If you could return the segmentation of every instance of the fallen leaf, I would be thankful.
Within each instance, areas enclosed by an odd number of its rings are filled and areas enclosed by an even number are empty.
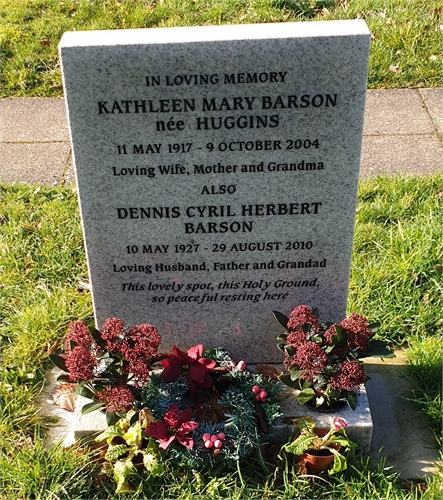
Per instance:
[[[272,365],[266,364],[257,364],[257,373],[273,379],[277,380],[280,375],[283,374],[281,370]]]
[[[309,474],[308,470],[306,466],[306,461],[302,459],[296,463],[295,470],[297,475],[307,475]]]
[[[401,70],[398,64],[394,65],[389,66],[389,70],[392,72],[397,73],[401,73]]]
[[[78,284],[78,290],[90,290],[91,288],[91,286],[89,280],[80,280]]]
[[[63,383],[65,384],[60,384],[55,387],[51,394],[54,404],[67,411],[74,412],[77,398],[77,394],[75,391],[75,384]]]
[[[40,40],[40,44],[43,46],[49,46],[51,42],[49,42],[51,41],[45,38],[41,39]]]
[[[155,421],[155,419],[152,414],[147,408],[144,408],[140,410],[139,415],[139,422],[142,428],[145,429],[153,422]]]

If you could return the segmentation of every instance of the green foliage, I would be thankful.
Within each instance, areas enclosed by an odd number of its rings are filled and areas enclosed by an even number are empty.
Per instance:
[[[349,311],[369,315],[369,319],[380,324],[376,337],[394,345],[403,345],[415,337],[440,335],[442,324],[442,293],[440,264],[442,259],[441,230],[442,216],[441,208],[442,176],[438,174],[420,179],[400,176],[393,178],[381,177],[361,183],[359,191],[348,306]]]
[[[159,372],[152,372],[149,383],[143,388],[141,397],[142,401],[142,406],[149,408],[156,420],[161,420],[169,407],[175,403],[180,403],[183,397],[189,390],[189,388],[184,377],[180,377],[171,383],[166,382],[161,376]]]
[[[290,453],[297,456],[301,456],[305,453],[327,450],[334,455],[334,460],[332,466],[328,472],[332,475],[347,469],[347,459],[346,455],[350,449],[358,447],[348,437],[344,428],[335,429],[335,423],[332,423],[329,432],[322,436],[316,432],[314,420],[309,417],[303,417],[296,420],[296,424],[300,429],[300,434],[295,436],[294,440],[285,445],[283,449],[286,453]]]

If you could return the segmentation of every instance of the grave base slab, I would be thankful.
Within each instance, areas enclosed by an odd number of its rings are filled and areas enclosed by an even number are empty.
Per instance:
[[[318,428],[329,429],[334,416],[342,418],[347,422],[347,433],[350,439],[359,444],[362,453],[369,453],[371,444],[373,424],[367,396],[365,389],[363,388],[359,397],[357,409],[353,412],[347,405],[335,412],[327,413],[311,410],[307,406],[299,404],[296,399],[296,391],[285,387],[286,398],[281,401],[281,411],[283,416],[278,419],[274,427],[273,439],[277,441],[286,442],[297,429],[295,425],[283,423],[288,419],[294,419],[305,416],[312,416]],[[69,446],[79,439],[98,433],[106,428],[106,419],[103,413],[96,411],[82,416],[81,409],[85,404],[90,403],[88,399],[78,396],[76,407],[64,442],[65,446]],[[248,368],[255,372],[255,366],[248,365]]]

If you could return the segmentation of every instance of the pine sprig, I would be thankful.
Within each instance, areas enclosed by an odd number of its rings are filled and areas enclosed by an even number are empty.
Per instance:
[[[175,403],[179,404],[185,394],[189,391],[189,387],[184,377],[178,377],[175,381],[167,383],[162,377],[160,373],[152,372],[150,382],[142,389],[142,405],[150,410],[154,417],[158,420],[162,419],[169,407]]]

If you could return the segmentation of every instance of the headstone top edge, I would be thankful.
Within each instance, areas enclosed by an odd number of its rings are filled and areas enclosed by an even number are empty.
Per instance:
[[[182,27],[146,28],[122,30],[104,30],[65,32],[62,37],[58,49],[73,47],[90,46],[159,44],[230,41],[250,39],[255,40],[295,38],[306,38],[317,37],[371,35],[365,20],[342,20],[278,23],[222,25]]]

